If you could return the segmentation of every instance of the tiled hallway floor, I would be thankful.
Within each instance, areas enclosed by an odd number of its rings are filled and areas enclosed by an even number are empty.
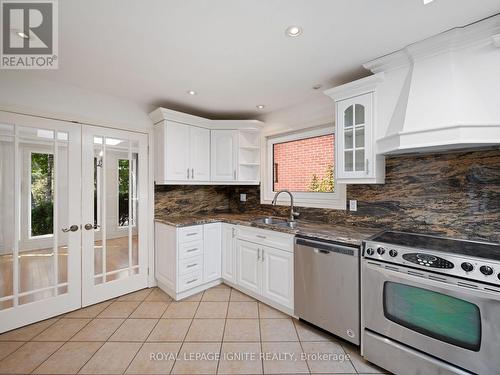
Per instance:
[[[357,348],[300,322],[225,285],[220,285],[179,302],[174,302],[159,289],[146,289],[9,332],[0,335],[0,374],[123,374],[306,374],[310,373],[335,374],[380,374],[382,370],[366,362],[359,356]]]

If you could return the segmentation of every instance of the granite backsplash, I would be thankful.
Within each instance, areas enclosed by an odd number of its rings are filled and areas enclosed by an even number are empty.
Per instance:
[[[338,210],[297,207],[300,214],[299,219],[346,225],[440,234],[458,238],[483,240],[500,242],[500,149],[425,155],[415,155],[388,157],[386,161],[386,184],[372,185],[349,185],[347,189],[347,198],[358,200],[358,210],[354,212]],[[261,205],[259,187],[255,186],[156,186],[155,209],[167,213],[182,215],[217,212],[255,212],[286,216],[288,211],[286,207],[273,207],[269,205]],[[247,202],[240,202],[239,193],[247,193]]]

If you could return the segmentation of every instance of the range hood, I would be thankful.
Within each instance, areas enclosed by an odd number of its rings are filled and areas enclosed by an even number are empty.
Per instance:
[[[364,64],[365,68],[375,73],[383,73],[384,79],[377,88],[377,111],[376,148],[378,154],[392,154],[463,149],[500,145],[500,14],[477,23],[464,27],[451,30]]]

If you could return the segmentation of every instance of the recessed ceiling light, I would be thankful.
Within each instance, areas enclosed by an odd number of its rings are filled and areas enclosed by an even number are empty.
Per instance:
[[[188,94],[193,96],[197,94],[197,92],[193,90],[190,90],[187,92]]]
[[[17,35],[22,38],[25,39],[29,39],[29,36],[23,32],[17,32]]]
[[[264,105],[260,104],[262,105],[257,105],[256,108],[260,109],[264,109],[265,107],[265,105]]]
[[[318,89],[322,88],[323,85],[321,84],[317,84],[313,86],[314,91],[315,90],[319,90]]]
[[[425,5],[429,4],[435,0],[423,0],[423,4]]]
[[[287,28],[285,32],[287,36],[292,37],[296,37],[302,34],[302,29],[300,26],[292,25]]]

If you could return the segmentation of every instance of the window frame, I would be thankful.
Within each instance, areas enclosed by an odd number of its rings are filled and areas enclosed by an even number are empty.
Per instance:
[[[266,146],[263,150],[262,155],[263,160],[261,195],[261,204],[271,204],[275,194],[273,190],[274,172],[274,168],[273,147],[275,144],[317,137],[331,134],[335,134],[335,126],[330,124],[315,128],[303,129],[295,132],[273,135],[265,137],[265,142]],[[294,205],[301,207],[322,208],[346,210],[346,185],[339,183],[336,178],[336,169],[337,161],[335,157],[336,153],[334,151],[334,159],[335,189],[333,193],[310,192],[292,192],[294,197]],[[290,205],[290,197],[286,194],[281,194],[278,199],[277,205]]]

